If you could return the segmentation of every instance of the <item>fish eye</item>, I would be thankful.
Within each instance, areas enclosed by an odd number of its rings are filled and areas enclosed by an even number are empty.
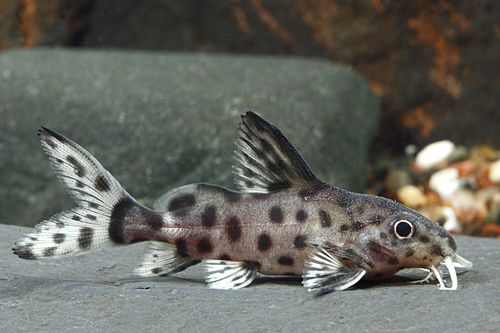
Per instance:
[[[398,220],[394,225],[394,233],[397,238],[401,240],[408,239],[412,237],[414,232],[414,228],[412,223],[406,220]]]

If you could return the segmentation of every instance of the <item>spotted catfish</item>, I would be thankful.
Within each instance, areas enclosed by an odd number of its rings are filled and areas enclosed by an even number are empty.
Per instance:
[[[101,164],[83,148],[61,135],[47,128],[40,129],[41,142],[63,184],[78,204],[76,208],[60,213],[37,225],[37,230],[21,239],[12,251],[22,259],[57,258],[86,253],[99,249],[145,241],[153,241],[142,265],[136,271],[141,276],[171,275],[204,260],[207,268],[206,280],[210,288],[235,289],[249,285],[259,273],[267,275],[302,275],[304,287],[322,293],[349,288],[362,279],[377,280],[386,278],[405,268],[422,268],[430,272],[424,282],[437,277],[441,289],[457,289],[456,266],[471,268],[471,263],[458,255],[455,241],[443,228],[414,211],[393,201],[381,197],[353,193],[327,184],[315,176],[299,153],[278,128],[252,112],[247,112],[239,126],[234,171],[238,193],[219,186],[201,183],[182,186],[167,193],[158,199],[153,210],[143,206],[133,199]],[[446,264],[451,278],[451,286],[446,286],[439,265]]]

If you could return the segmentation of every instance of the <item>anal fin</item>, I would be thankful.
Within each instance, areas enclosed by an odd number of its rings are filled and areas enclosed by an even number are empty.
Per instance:
[[[135,273],[141,276],[147,277],[154,276],[164,276],[176,273],[200,262],[200,260],[195,259],[183,252],[178,251],[175,246],[167,243],[159,242],[152,242],[151,245],[150,250],[146,255],[141,266],[135,269]]]
[[[208,274],[205,279],[208,284],[209,288],[216,289],[240,289],[250,284],[255,278],[258,270],[243,262],[239,262],[218,260],[204,260]]]
[[[319,247],[316,251],[311,254],[305,265],[302,284],[310,291],[317,291],[321,294],[347,289],[355,284],[366,274],[366,270],[362,268],[349,268],[344,266],[340,260],[333,256],[323,248]]]

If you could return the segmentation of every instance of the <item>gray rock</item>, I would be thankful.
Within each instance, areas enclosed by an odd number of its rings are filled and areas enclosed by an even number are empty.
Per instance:
[[[282,57],[231,56],[182,53],[166,53],[82,51],[55,49],[34,49],[0,53],[0,185],[0,223],[32,225],[74,205],[54,176],[35,134],[40,125],[49,127],[72,139],[91,152],[122,184],[138,200],[148,205],[170,188],[193,182],[210,182],[234,188],[231,171],[234,138],[240,115],[247,110],[253,110],[278,125],[297,147],[320,178],[340,187],[359,191],[363,190],[366,153],[377,127],[380,114],[378,101],[371,93],[366,82],[351,69],[324,61]]]
[[[294,331],[386,331],[433,332],[498,331],[500,327],[500,240],[468,237],[456,237],[460,254],[474,263],[473,270],[458,276],[459,286],[457,291],[440,291],[435,284],[410,284],[407,277],[401,275],[380,283],[365,283],[356,289],[333,293],[316,298],[302,287],[299,280],[276,278],[260,278],[247,288],[233,291],[211,290],[206,287],[202,265],[195,266],[172,277],[145,279],[133,275],[133,269],[139,265],[146,250],[146,244],[138,244],[60,260],[46,261],[24,261],[12,254],[10,249],[15,241],[30,230],[23,227],[0,225],[0,328],[4,331],[72,331],[76,330],[116,332],[121,331],[220,331],[225,332]]]

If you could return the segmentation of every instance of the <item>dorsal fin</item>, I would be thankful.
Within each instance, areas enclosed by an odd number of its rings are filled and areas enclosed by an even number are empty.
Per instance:
[[[320,182],[300,154],[280,130],[274,125],[249,110],[242,118],[238,131],[238,136],[236,141],[237,149],[233,154],[237,162],[233,168],[235,176],[235,184],[242,192],[265,193],[287,189],[304,189]]]

